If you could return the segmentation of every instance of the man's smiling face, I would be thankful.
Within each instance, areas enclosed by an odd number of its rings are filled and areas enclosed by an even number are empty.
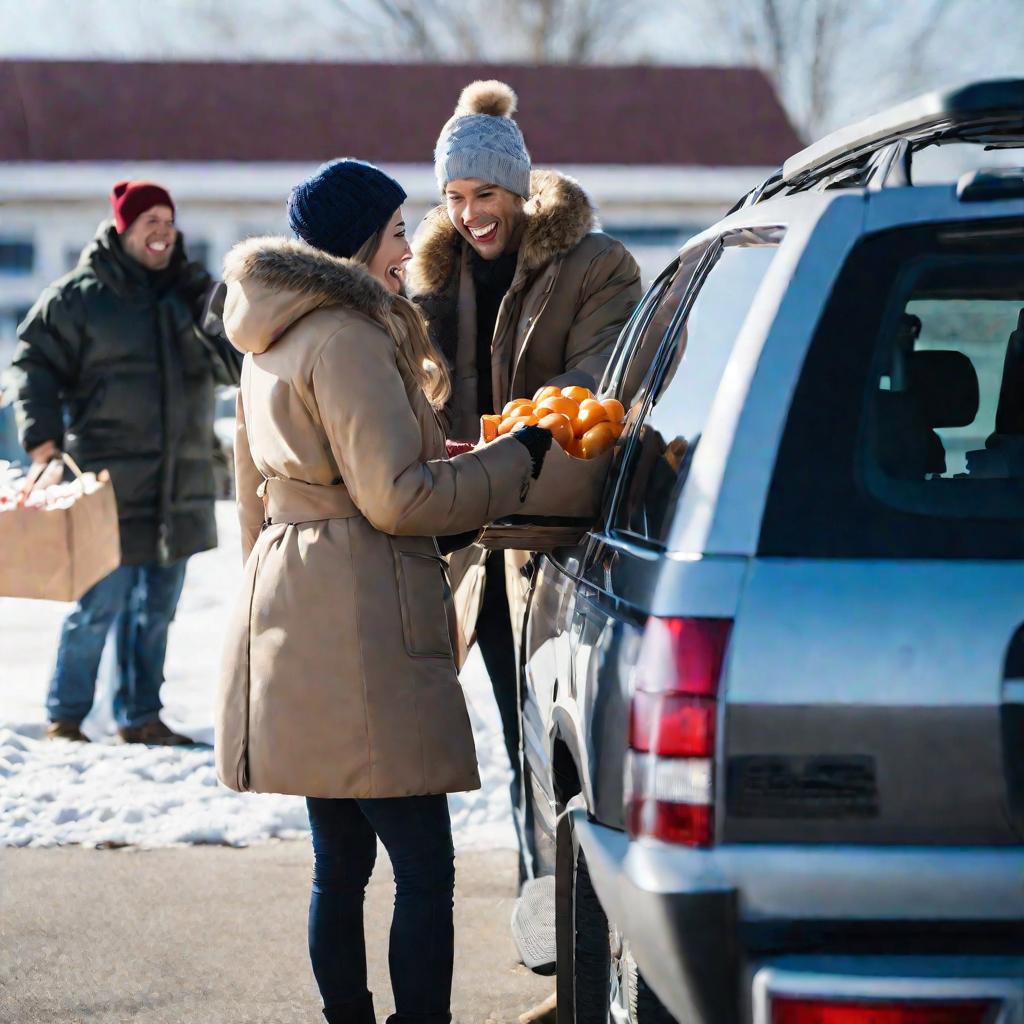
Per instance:
[[[128,254],[148,269],[154,271],[162,270],[169,264],[177,237],[173,211],[166,205],[156,205],[145,211],[137,218],[121,236],[122,246]]]
[[[459,233],[484,260],[491,260],[517,248],[525,216],[523,210],[524,200],[505,188],[477,179],[458,179],[449,182],[445,189],[445,198],[449,217]]]

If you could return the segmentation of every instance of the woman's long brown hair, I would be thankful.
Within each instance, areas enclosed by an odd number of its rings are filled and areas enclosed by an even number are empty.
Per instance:
[[[451,394],[451,379],[446,361],[429,337],[424,320],[417,307],[403,295],[394,295],[389,311],[385,314],[387,321],[385,325],[406,355],[420,386],[431,405],[438,410],[443,408]],[[372,261],[381,244],[385,228],[381,227],[352,257],[353,261],[366,265]]]

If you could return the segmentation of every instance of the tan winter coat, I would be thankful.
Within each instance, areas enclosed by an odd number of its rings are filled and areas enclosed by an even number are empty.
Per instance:
[[[531,178],[531,194],[523,210],[528,218],[513,282],[500,307],[492,342],[491,377],[495,413],[512,398],[529,397],[546,384],[593,386],[600,380],[613,346],[642,294],[638,265],[621,243],[596,230],[596,214],[582,187],[573,178],[551,171],[535,171]],[[409,278],[412,295],[425,314],[432,338],[452,366],[453,394],[444,412],[449,437],[475,440],[479,434],[476,352],[476,305],[468,245],[457,232],[442,204],[429,214],[415,241]],[[450,574],[455,582],[462,656],[472,643],[483,590],[485,551],[475,546],[453,554]],[[527,556],[519,552],[507,552],[507,585],[514,630],[518,636],[522,615],[524,580],[517,570]]]
[[[528,219],[513,281],[499,310],[492,343],[491,377],[495,412],[512,398],[530,397],[545,384],[580,382],[591,386],[599,380],[618,334],[641,296],[640,272],[635,261],[621,243],[595,229],[595,211],[581,186],[571,178],[552,171],[534,171],[531,181],[531,195],[524,208]],[[453,395],[445,411],[450,437],[474,440],[479,436],[476,353],[476,306],[468,245],[454,228],[443,204],[429,214],[417,235],[409,276],[411,292],[427,319],[432,338],[453,367]]]
[[[451,596],[435,537],[471,530],[518,507],[529,485],[530,454],[514,439],[447,461],[440,425],[382,319],[392,297],[361,268],[287,239],[254,239],[235,247],[226,261],[225,327],[234,346],[246,352],[238,406],[236,472],[246,581],[228,633],[216,718],[216,759],[219,778],[232,789],[326,797],[388,797],[461,791],[480,785],[471,728],[453,660]]]

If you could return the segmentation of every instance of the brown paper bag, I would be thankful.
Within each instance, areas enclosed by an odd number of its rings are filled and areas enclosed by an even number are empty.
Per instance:
[[[87,494],[84,488],[82,473],[69,457],[64,458],[77,477],[78,492],[72,495],[68,507],[54,508],[16,507],[0,511],[0,596],[63,601],[74,601],[120,565],[120,544],[116,500],[108,472],[103,471],[96,476],[99,487]]]
[[[494,522],[485,528],[478,543],[485,548],[545,551],[578,543],[597,518],[614,449],[610,449],[593,459],[579,459],[571,456],[554,442],[546,455],[539,478],[532,481],[527,497],[516,514]]]

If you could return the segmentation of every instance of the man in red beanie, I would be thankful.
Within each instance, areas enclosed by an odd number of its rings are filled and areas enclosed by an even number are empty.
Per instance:
[[[151,271],[164,270],[170,263],[177,234],[174,218],[175,214],[174,205],[168,192],[161,185],[144,181],[121,181],[114,185],[111,196],[116,229],[125,252]]]
[[[104,222],[72,271],[46,288],[21,325],[13,365],[15,407],[21,443],[39,469],[66,450],[85,470],[109,469],[117,499],[123,564],[83,595],[64,623],[47,700],[50,737],[86,742],[80,726],[92,707],[98,666],[108,632],[116,622],[118,678],[113,707],[122,741],[170,746],[190,742],[162,722],[160,694],[168,632],[183,585],[187,558],[216,545],[213,416],[216,383],[237,384],[241,360],[225,338],[211,304],[216,285],[202,266],[187,261],[171,195],[161,185],[144,181],[119,181],[110,194],[114,220]]]

